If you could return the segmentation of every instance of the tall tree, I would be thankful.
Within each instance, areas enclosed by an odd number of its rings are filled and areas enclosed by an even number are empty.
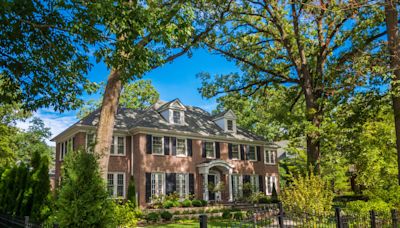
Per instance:
[[[88,49],[91,45],[103,40],[101,30],[94,26],[98,17],[95,10],[86,8],[86,2],[68,1],[43,1],[24,0],[20,1],[0,1],[0,104],[8,104],[21,103],[23,110],[35,110],[41,107],[52,107],[56,110],[62,111],[79,107],[81,101],[80,96],[84,90],[91,92],[95,85],[89,82],[86,75],[90,67]]]
[[[385,0],[385,11],[386,25],[388,37],[388,48],[390,56],[390,72],[393,76],[392,77],[392,102],[394,114],[395,121],[396,137],[397,155],[398,167],[398,181],[400,186],[400,49],[399,40],[398,15],[397,8],[398,2],[391,0]]]
[[[303,96],[305,101],[305,117],[308,123],[306,130],[308,163],[318,172],[320,155],[320,127],[323,119],[326,102],[334,100],[335,96],[352,91],[354,87],[364,83],[363,73],[374,53],[369,52],[379,43],[379,39],[386,33],[379,28],[383,21],[381,7],[373,4],[363,7],[344,1],[335,2],[325,1],[310,2],[298,1],[238,1],[232,9],[225,27],[218,27],[213,38],[208,40],[207,45],[210,49],[237,63],[242,68],[243,74],[218,75],[213,78],[208,74],[203,74],[202,94],[207,97],[211,97],[221,93],[238,91],[247,96],[251,96],[257,91],[263,91],[264,88],[280,84],[297,89],[298,97]],[[297,97],[291,102],[297,102]],[[370,3],[364,1],[362,5]]]
[[[111,45],[101,46],[96,52],[96,56],[104,61],[111,70],[104,93],[96,138],[95,153],[102,155],[99,162],[103,175],[107,174],[110,147],[114,122],[122,88],[129,80],[139,78],[145,73],[177,58],[189,52],[192,47],[197,45],[224,17],[232,1],[172,1],[150,0],[148,1],[106,1],[89,3],[98,9],[99,15],[108,35],[117,39]]]
[[[152,85],[150,80],[142,80],[142,79],[125,85],[121,93],[121,97],[119,101],[119,106],[126,108],[135,109],[144,109],[152,105],[157,102],[159,98],[159,94],[155,88]],[[77,115],[78,118],[81,119],[90,113],[97,109],[101,107],[101,99],[97,100],[91,100],[87,101],[79,111]]]

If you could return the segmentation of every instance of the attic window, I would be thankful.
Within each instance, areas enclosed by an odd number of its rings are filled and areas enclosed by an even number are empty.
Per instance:
[[[227,130],[229,131],[233,131],[233,121],[231,120],[227,120]]]
[[[174,109],[173,114],[173,123],[177,124],[181,124],[182,123],[181,118],[181,112],[179,111],[175,111]]]

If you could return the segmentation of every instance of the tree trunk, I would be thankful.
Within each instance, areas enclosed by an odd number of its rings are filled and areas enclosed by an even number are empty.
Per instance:
[[[393,75],[392,92],[393,92],[392,97],[394,115],[395,121],[396,140],[398,163],[398,181],[400,185],[400,83],[400,61],[399,56],[400,52],[399,47],[398,21],[398,13],[396,9],[396,3],[392,0],[385,0],[385,9],[386,23],[388,38],[388,48],[390,56],[390,68]]]
[[[103,178],[106,179],[107,177],[108,166],[109,160],[111,143],[113,132],[116,112],[117,112],[120,94],[122,89],[122,82],[120,78],[120,73],[116,70],[112,70],[108,78],[103,98],[102,105],[99,122],[97,128],[96,143],[94,148],[94,152],[100,156],[99,163],[100,168]]]
[[[321,119],[318,113],[318,107],[315,96],[310,75],[304,75],[304,80],[302,85],[305,97],[306,105],[306,115],[307,121],[311,123],[314,128],[319,129],[320,125]],[[314,172],[314,174],[320,174],[320,148],[319,133],[313,131],[307,133],[306,137],[307,145],[307,169],[310,169],[309,172]]]

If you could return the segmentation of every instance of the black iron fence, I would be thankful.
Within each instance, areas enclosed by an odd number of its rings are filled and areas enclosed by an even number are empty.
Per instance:
[[[227,227],[254,228],[259,227],[278,228],[301,227],[324,228],[399,228],[399,215],[397,210],[393,210],[389,213],[379,213],[371,210],[369,214],[363,214],[347,213],[338,208],[331,212],[322,215],[301,213],[293,213],[285,212],[282,207],[282,203],[277,205],[259,208],[253,211],[248,211],[246,216],[239,218],[241,216],[232,216],[226,219],[218,220],[209,219],[206,215],[201,215],[199,219],[200,224],[200,228],[216,228]],[[240,212],[232,212],[236,214]]]

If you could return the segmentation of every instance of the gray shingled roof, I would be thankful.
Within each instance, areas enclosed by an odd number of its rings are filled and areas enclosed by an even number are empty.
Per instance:
[[[166,121],[157,110],[157,107],[152,107],[145,110],[135,110],[124,108],[119,108],[115,120],[115,129],[128,130],[137,127],[152,128],[156,129],[171,130],[198,134],[206,136],[221,136],[243,140],[255,140],[266,141],[262,136],[258,136],[244,129],[237,127],[237,134],[227,133],[212,121],[216,117],[211,115],[201,108],[190,106],[186,106],[185,117],[185,124],[181,125],[171,124]],[[100,115],[100,110],[96,110],[80,121],[76,124],[91,126],[96,126]]]

